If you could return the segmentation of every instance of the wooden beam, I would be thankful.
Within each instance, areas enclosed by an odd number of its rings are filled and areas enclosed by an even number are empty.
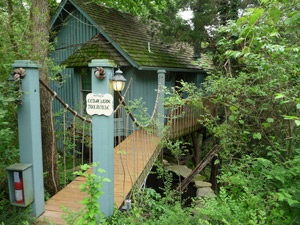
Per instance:
[[[219,145],[215,145],[210,151],[200,162],[194,169],[189,176],[182,181],[181,185],[178,186],[177,191],[183,191],[195,176],[200,173],[213,158],[219,151],[220,150],[220,146]]]

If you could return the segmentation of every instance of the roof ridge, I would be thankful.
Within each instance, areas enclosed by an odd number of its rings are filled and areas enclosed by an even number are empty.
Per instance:
[[[129,13],[121,10],[119,9],[117,9],[104,5],[103,5],[99,3],[94,0],[72,0],[76,2],[81,2],[83,4],[89,4],[93,3],[100,7],[101,7],[111,10],[116,11],[116,12],[125,14],[134,18],[135,17],[137,17]],[[105,4],[105,2],[103,3]]]

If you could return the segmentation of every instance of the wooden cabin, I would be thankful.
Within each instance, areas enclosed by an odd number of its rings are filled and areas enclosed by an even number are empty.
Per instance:
[[[51,22],[51,29],[55,36],[53,39],[55,50],[50,54],[55,64],[67,66],[64,70],[57,74],[50,74],[54,79],[51,84],[51,88],[72,108],[76,110],[81,114],[85,113],[84,105],[85,97],[91,90],[91,72],[88,64],[94,59],[108,59],[113,60],[116,66],[120,66],[128,83],[131,77],[133,77],[132,87],[127,97],[130,99],[137,99],[142,98],[150,115],[154,107],[158,85],[157,70],[166,70],[165,83],[166,87],[174,87],[178,81],[182,80],[195,83],[197,85],[204,81],[206,74],[204,69],[192,63],[193,59],[193,48],[185,44],[170,45],[164,44],[156,37],[152,37],[150,28],[140,19],[129,14],[106,7],[101,6],[91,1],[75,0],[63,0],[58,9]],[[54,111],[58,111],[61,107],[58,103],[54,103]],[[117,96],[114,102],[118,102]]]

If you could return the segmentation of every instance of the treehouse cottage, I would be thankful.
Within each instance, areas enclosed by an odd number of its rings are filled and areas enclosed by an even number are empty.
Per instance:
[[[202,68],[192,63],[193,57],[193,50],[190,46],[179,47],[163,44],[156,38],[152,38],[147,26],[138,18],[122,12],[109,8],[97,5],[91,1],[75,0],[64,0],[60,5],[51,23],[51,30],[55,32],[56,36],[55,41],[55,50],[51,55],[51,57],[57,65],[65,64],[66,68],[61,73],[52,75],[57,79],[51,85],[58,95],[73,108],[78,110],[81,113],[85,113],[85,100],[86,96],[91,90],[91,74],[88,64],[94,59],[109,59],[113,61],[116,67],[120,65],[128,84],[132,78],[132,87],[126,98],[135,99],[142,98],[146,108],[151,112],[154,107],[159,80],[157,70],[165,70],[165,79],[161,82],[168,87],[174,87],[178,81],[182,80],[199,84],[205,79],[205,73]],[[57,102],[54,106],[55,111],[58,111],[60,107]],[[118,100],[115,94],[115,107]]]
[[[66,144],[73,145],[79,141],[80,164],[84,163],[83,159],[85,138],[89,138],[93,145],[89,147],[89,162],[99,162],[102,169],[106,170],[105,176],[112,181],[103,183],[101,190],[105,193],[99,198],[100,210],[107,216],[112,215],[114,204],[118,207],[130,208],[127,200],[131,198],[132,190],[136,186],[138,190],[146,182],[149,172],[161,149],[160,140],[160,129],[165,123],[163,116],[167,112],[171,119],[167,121],[169,138],[174,138],[197,131],[203,127],[198,121],[201,117],[200,109],[195,109],[186,102],[184,106],[169,111],[164,108],[162,85],[173,88],[181,80],[194,83],[198,85],[203,82],[206,74],[203,69],[192,63],[193,57],[193,49],[187,46],[183,47],[163,44],[158,38],[154,38],[143,21],[128,14],[95,4],[91,1],[75,0],[63,0],[51,22],[51,29],[57,37],[53,41],[56,50],[51,53],[51,57],[57,65],[65,65],[66,69],[57,74],[51,74],[55,77],[50,86],[55,92],[43,85],[58,101],[53,101],[55,113],[64,108],[63,116],[57,125],[57,129],[63,129],[63,145],[59,146],[63,157],[64,183],[66,187],[45,203],[45,211],[39,219],[47,218],[58,224],[63,223],[60,217],[63,213],[61,207],[62,202],[72,210],[77,211],[83,207],[78,202],[86,197],[86,193],[79,192],[79,186],[84,180],[80,177],[75,178],[70,184],[66,186],[66,156],[72,156],[73,170],[75,170],[75,149],[67,149]],[[123,110],[118,99],[119,91],[114,94],[109,81],[116,68],[120,66],[126,79],[126,89],[121,93],[122,103],[126,104],[130,100],[143,98],[145,113],[151,116],[151,121],[159,121],[153,125],[149,123],[143,123],[143,117],[135,118],[132,109]],[[91,122],[78,115],[99,109],[106,112],[101,116],[93,114]],[[76,116],[82,120],[83,126],[80,130],[75,129]],[[72,129],[72,138],[66,143],[65,132]],[[86,135],[84,126],[89,121],[90,135]],[[107,71],[107,77],[102,80],[95,78],[102,74]],[[66,109],[71,111],[73,116],[66,118]],[[78,141],[75,137],[75,132],[81,136]],[[182,118],[172,116],[182,114]],[[93,173],[98,173],[95,167]],[[149,131],[149,127],[154,128]]]

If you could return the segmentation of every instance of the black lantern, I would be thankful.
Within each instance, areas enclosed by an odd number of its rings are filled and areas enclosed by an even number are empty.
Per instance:
[[[112,79],[111,79],[113,87],[114,90],[117,91],[122,91],[124,89],[126,80],[124,76],[123,77],[123,72],[122,72],[119,67],[118,69],[115,73]]]

